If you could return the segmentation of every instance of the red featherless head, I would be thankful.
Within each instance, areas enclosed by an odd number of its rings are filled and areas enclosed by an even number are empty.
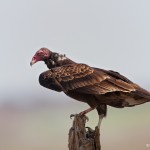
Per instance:
[[[36,52],[32,59],[30,63],[31,66],[34,64],[39,61],[43,61],[49,58],[52,53],[49,49],[45,48],[42,48]]]

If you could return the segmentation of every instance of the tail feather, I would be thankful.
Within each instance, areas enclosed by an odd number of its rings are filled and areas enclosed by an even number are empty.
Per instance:
[[[135,89],[136,87],[136,91],[133,92],[136,98],[137,97],[138,98],[139,96],[142,100],[143,98],[143,101],[147,102],[150,101],[150,92],[144,89],[137,85],[136,85]]]

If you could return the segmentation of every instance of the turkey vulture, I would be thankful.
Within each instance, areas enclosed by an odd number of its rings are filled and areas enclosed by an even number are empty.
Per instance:
[[[57,53],[53,52],[46,48],[42,48],[36,52],[32,59],[30,64],[31,66],[39,61],[44,61],[47,66],[50,69],[40,74],[39,79],[39,84],[49,89],[59,92],[64,92],[68,96],[76,100],[87,103],[91,107],[86,110],[81,112],[80,115],[83,115],[96,108],[99,116],[99,126],[103,117],[105,117],[107,112],[107,105],[112,106],[117,108],[130,107],[148,102],[150,101],[150,92],[142,88],[125,77],[117,72],[109,70],[99,69],[100,68],[91,67],[85,64],[77,63],[68,58],[64,55]]]

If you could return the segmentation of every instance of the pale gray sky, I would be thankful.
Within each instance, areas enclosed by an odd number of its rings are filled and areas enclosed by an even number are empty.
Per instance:
[[[78,62],[86,63],[90,65],[102,68],[115,70],[123,74],[133,81],[150,90],[150,66],[149,68],[150,60],[150,0],[144,0],[78,0],[17,0],[0,0],[0,51],[1,55],[0,64],[1,71],[0,80],[0,98],[1,100],[9,98],[9,97],[18,99],[32,93],[36,93],[50,96],[50,92],[39,85],[38,80],[39,73],[47,69],[43,63],[37,63],[32,69],[29,65],[32,56],[40,47],[46,47],[54,51],[67,54],[66,55],[70,58]],[[55,96],[58,94],[51,91],[51,96]]]

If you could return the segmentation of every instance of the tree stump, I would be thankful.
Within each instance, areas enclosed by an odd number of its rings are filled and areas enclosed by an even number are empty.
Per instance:
[[[77,114],[75,115],[74,116],[73,124],[69,131],[69,136],[68,140],[69,144],[68,143],[69,150],[101,150],[100,139],[100,134],[99,129],[96,125],[95,130],[94,130],[89,127],[85,127],[86,121],[87,121],[87,117],[86,116],[82,116]]]

